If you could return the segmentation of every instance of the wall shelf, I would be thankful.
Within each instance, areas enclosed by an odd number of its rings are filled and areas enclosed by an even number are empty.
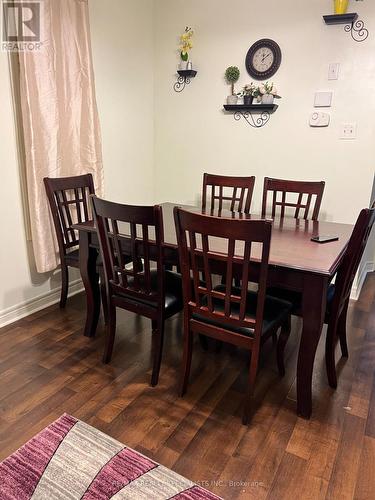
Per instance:
[[[185,89],[186,85],[190,84],[192,77],[193,79],[197,75],[197,71],[195,70],[178,70],[177,72],[179,76],[175,84],[174,83],[174,88],[175,92],[181,92]]]
[[[269,120],[271,115],[278,109],[278,105],[272,104],[254,104],[250,105],[224,105],[224,110],[228,112],[233,112],[235,121],[239,121],[242,117],[252,128],[260,128],[267,124]]]
[[[358,42],[362,42],[366,40],[369,35],[369,31],[365,27],[364,21],[358,19],[358,13],[349,13],[345,14],[326,15],[322,17],[327,25],[345,25],[344,30],[345,32],[350,33],[354,41]]]

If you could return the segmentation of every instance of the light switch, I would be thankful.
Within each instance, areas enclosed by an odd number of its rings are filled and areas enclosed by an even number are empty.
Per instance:
[[[340,63],[332,63],[329,65],[328,80],[338,80],[339,76]]]
[[[355,123],[343,123],[341,127],[341,131],[340,138],[346,140],[351,140],[356,139],[357,131],[357,124]]]
[[[315,93],[314,106],[317,107],[331,107],[332,102],[333,92],[317,92]]]

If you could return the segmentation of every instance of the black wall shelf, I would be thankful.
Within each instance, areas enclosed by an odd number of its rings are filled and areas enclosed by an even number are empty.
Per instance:
[[[326,15],[322,17],[327,25],[338,25],[343,24],[345,25],[344,30],[345,32],[350,33],[354,41],[358,42],[362,42],[367,39],[369,35],[369,31],[365,27],[364,21],[358,19],[358,13],[349,13],[345,14]]]
[[[252,128],[260,128],[267,124],[269,120],[271,115],[278,109],[278,105],[272,104],[253,104],[251,105],[224,105],[225,111],[234,113],[234,120],[239,121],[242,117]]]
[[[179,76],[175,84],[174,83],[174,88],[175,92],[181,92],[185,89],[186,85],[190,84],[192,77],[193,79],[197,75],[197,71],[195,70],[178,70],[177,72]]]

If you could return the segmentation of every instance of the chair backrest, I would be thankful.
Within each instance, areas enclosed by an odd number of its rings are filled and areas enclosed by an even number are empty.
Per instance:
[[[219,321],[225,326],[232,326],[249,328],[253,329],[256,340],[260,339],[261,335],[267,283],[267,279],[272,222],[263,220],[236,220],[191,213],[176,207],[174,211],[176,230],[180,256],[180,263],[182,275],[185,313],[190,315],[196,313],[209,319]],[[259,273],[255,280],[251,275],[251,281],[258,282],[258,297],[255,317],[250,317],[246,311],[247,295],[247,285],[249,281],[250,261],[253,242],[262,246]],[[223,273],[226,278],[225,292],[216,291],[211,276]],[[234,266],[242,279],[241,292],[232,288]],[[219,303],[223,306],[219,309],[215,306]],[[203,281],[199,279],[202,274]]]
[[[338,317],[343,307],[350,296],[352,285],[362,258],[367,242],[375,220],[375,209],[363,209],[360,213],[356,223],[351,237],[348,244],[344,257],[337,274],[335,285],[335,293],[332,305],[332,317]]]
[[[208,209],[207,202],[209,188],[211,188],[211,192],[210,196],[211,202],[210,207],[211,213],[217,208],[219,212],[224,209],[223,202],[230,202],[229,210],[233,212],[246,213],[246,214],[250,213],[250,209],[255,183],[255,177],[235,177],[216,175],[205,173],[203,178],[202,209],[204,210]],[[229,189],[230,193],[228,195],[223,191]]]
[[[91,219],[89,196],[95,192],[94,187],[93,178],[91,174],[70,177],[58,178],[44,178],[44,182],[47,196],[51,210],[58,242],[61,255],[66,255],[66,250],[77,246],[79,242],[77,232],[71,227],[73,223],[81,222],[85,222]]]
[[[165,288],[163,266],[163,225],[162,208],[158,206],[134,206],[115,203],[92,196],[93,211],[105,270],[106,280],[111,294],[123,294],[135,300],[145,300],[161,307]],[[152,263],[156,263],[158,285],[156,289],[151,286],[151,275]]]
[[[296,219],[300,218],[316,220],[318,219],[322,199],[325,186],[325,182],[294,181],[268,178],[264,178],[264,184],[262,210],[262,216],[265,217],[267,213],[267,203],[269,193],[272,193],[272,218],[276,217],[277,206],[281,208],[280,216],[283,217],[286,215],[285,208],[291,208],[295,209],[293,215]],[[294,196],[295,200],[288,200],[288,195]],[[313,211],[311,217],[309,217],[310,207]],[[315,203],[313,203],[313,196],[315,199]]]

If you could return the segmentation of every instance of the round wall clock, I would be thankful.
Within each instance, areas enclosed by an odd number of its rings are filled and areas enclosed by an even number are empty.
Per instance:
[[[253,44],[249,50],[246,57],[246,68],[250,76],[257,80],[264,80],[270,78],[276,73],[280,66],[282,58],[281,50],[279,46],[275,41],[268,39],[262,39]]]

